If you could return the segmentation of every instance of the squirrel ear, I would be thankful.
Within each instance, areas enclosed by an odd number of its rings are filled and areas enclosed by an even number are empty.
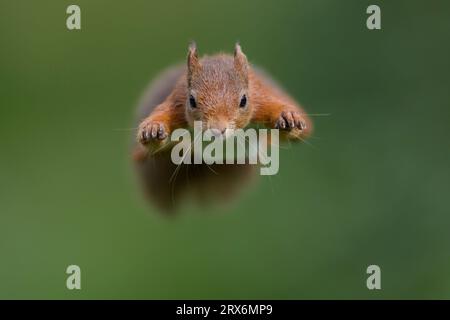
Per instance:
[[[239,43],[236,43],[235,47],[234,56],[234,60],[235,68],[241,72],[242,72],[245,78],[247,78],[248,68],[248,63],[247,58],[243,52]]]
[[[188,51],[187,63],[188,67],[188,76],[189,80],[190,78],[194,72],[200,68],[200,65],[198,57],[197,50],[195,42],[191,42]]]

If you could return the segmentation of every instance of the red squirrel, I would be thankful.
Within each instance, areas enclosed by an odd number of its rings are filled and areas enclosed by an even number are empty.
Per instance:
[[[203,130],[210,129],[223,133],[228,129],[241,129],[251,125],[261,125],[270,129],[275,128],[280,130],[280,140],[302,140],[310,135],[312,130],[312,122],[303,109],[266,74],[249,63],[239,44],[235,45],[234,55],[220,54],[199,58],[195,43],[191,43],[188,50],[187,65],[173,67],[162,74],[151,85],[139,109],[137,137],[134,147],[133,156],[141,177],[145,191],[161,208],[170,210],[176,207],[182,194],[192,190],[204,203],[206,192],[219,194],[223,196],[231,195],[253,171],[251,165],[174,165],[170,157],[170,135],[176,128],[192,128],[194,121],[202,121]]]

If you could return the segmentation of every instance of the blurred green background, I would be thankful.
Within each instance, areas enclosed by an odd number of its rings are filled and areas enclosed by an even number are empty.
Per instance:
[[[46,1],[0,0],[0,298],[255,298],[295,299],[306,298],[450,298],[450,228],[449,109],[450,4],[444,1],[254,1],[133,1],[113,3],[109,1]],[[176,219],[166,219],[147,206],[141,197],[130,162],[129,150],[135,106],[145,86],[161,69],[185,59],[188,42],[195,38],[201,53],[230,52],[238,39],[251,62],[264,67],[303,104],[309,113],[331,113],[326,117],[315,117],[315,137],[307,144],[282,149],[279,175],[263,178],[230,206],[200,210],[188,205]],[[82,267],[82,291],[67,291],[65,268],[72,263]],[[82,8],[82,31],[66,30],[66,7],[74,2]],[[372,263],[382,267],[382,291],[369,291],[366,287],[366,267]],[[367,5],[379,4],[382,11],[382,31],[369,31],[366,27]]]

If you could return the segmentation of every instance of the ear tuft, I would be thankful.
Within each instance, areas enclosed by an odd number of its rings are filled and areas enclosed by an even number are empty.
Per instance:
[[[189,56],[197,56],[197,46],[195,42],[196,41],[191,41],[188,48]]]
[[[243,53],[240,44],[237,42],[235,45],[234,57],[234,61],[235,67],[238,71],[240,71],[245,79],[247,79],[248,69],[248,63],[246,55]]]
[[[190,79],[192,75],[193,74],[200,68],[200,64],[199,62],[196,44],[195,42],[191,42],[189,46],[188,53],[187,61],[188,71],[188,79]]]
[[[235,46],[234,55],[235,57],[239,55],[243,54],[241,47],[239,43],[240,42],[236,42]]]

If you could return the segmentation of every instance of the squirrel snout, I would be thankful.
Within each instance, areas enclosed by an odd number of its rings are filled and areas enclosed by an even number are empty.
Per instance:
[[[215,136],[219,136],[224,135],[226,131],[228,128],[228,124],[225,122],[213,122],[215,123],[210,123],[208,127],[210,128],[212,132]]]
[[[226,127],[224,128],[219,129],[217,128],[212,128],[210,129],[212,133],[212,134],[216,137],[226,136],[225,135],[227,129]]]

